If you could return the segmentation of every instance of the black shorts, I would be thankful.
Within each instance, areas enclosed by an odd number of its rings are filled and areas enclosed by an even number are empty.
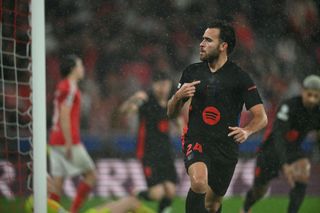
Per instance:
[[[164,182],[169,181],[175,184],[177,183],[177,176],[176,169],[174,163],[174,159],[170,156],[166,156],[168,157],[163,157],[155,159],[144,157],[142,160],[143,171],[145,176],[146,181],[149,188],[158,184],[160,184]]]
[[[189,167],[189,166],[196,162],[203,162],[206,164],[208,171],[208,185],[210,186],[214,193],[220,196],[224,196],[228,188],[232,178],[235,168],[237,161],[227,161],[220,159],[222,158],[217,157],[216,153],[211,153],[207,146],[209,145],[202,143],[198,141],[185,140],[183,152],[185,153],[184,161],[187,172]]]
[[[274,178],[278,177],[279,175],[279,171],[281,170],[281,166],[279,162],[279,158],[277,157],[276,152],[274,149],[270,148],[269,149],[265,149],[258,152],[255,171],[254,172],[255,178],[253,183],[257,186],[263,186],[267,184]],[[287,163],[290,164],[298,160],[306,157],[302,150],[298,150],[296,151],[291,153],[287,155]]]

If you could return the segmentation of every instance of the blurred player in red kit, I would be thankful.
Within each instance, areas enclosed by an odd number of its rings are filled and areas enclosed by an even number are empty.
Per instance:
[[[63,79],[58,83],[55,93],[53,121],[50,133],[49,144],[50,149],[49,156],[52,179],[56,189],[56,193],[51,193],[50,198],[59,202],[62,191],[64,179],[67,177],[82,175],[83,177],[77,188],[77,194],[73,201],[70,211],[74,213],[78,212],[82,204],[90,192],[96,181],[95,168],[94,164],[81,142],[80,135],[80,122],[81,94],[77,84],[84,76],[84,67],[80,58],[74,55],[70,55],[63,58],[61,64],[60,71]]]

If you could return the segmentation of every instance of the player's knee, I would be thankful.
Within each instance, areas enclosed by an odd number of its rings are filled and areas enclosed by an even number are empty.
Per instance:
[[[86,172],[84,176],[85,178],[85,180],[88,184],[93,185],[95,184],[97,179],[97,175],[96,175],[95,171],[90,171]]]
[[[133,197],[128,197],[127,199],[129,204],[131,205],[131,209],[134,210],[138,208],[141,204],[139,200],[137,198]]]
[[[176,188],[175,184],[171,183],[165,183],[165,195],[167,198],[171,198],[170,199],[175,197],[176,193]]]
[[[167,198],[171,198],[171,199],[175,197],[176,193],[176,187],[174,186],[172,187],[167,188],[165,193]]]
[[[207,177],[205,176],[194,176],[192,177],[191,178],[191,188],[194,192],[201,193],[205,193],[207,188]]]
[[[150,199],[157,201],[160,201],[165,195],[165,191],[163,187],[161,186],[157,186],[152,188],[149,190],[149,195]]]

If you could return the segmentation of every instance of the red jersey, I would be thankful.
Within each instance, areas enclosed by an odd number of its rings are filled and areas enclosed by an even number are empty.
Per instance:
[[[63,79],[65,80],[60,81],[56,88],[54,102],[54,106],[53,123],[50,134],[49,143],[51,145],[64,145],[65,141],[63,133],[61,129],[60,120],[60,109],[62,104],[65,104],[71,108],[70,117],[71,115],[71,124],[70,126],[71,130],[72,144],[80,144],[80,115],[81,95],[79,90],[76,84],[67,79]]]

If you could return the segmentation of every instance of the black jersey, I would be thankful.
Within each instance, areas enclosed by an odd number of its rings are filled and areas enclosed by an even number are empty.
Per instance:
[[[267,150],[274,151],[278,158],[281,164],[287,162],[287,157],[292,156],[296,153],[301,151],[301,144],[303,140],[310,131],[320,129],[320,106],[316,107],[311,110],[309,110],[303,106],[302,97],[298,96],[287,100],[282,103],[279,108],[276,115],[276,119],[273,124],[271,133],[261,145],[261,151]]]
[[[139,111],[139,121],[140,123],[138,131],[138,136],[137,153],[137,157],[140,159],[147,157],[152,159],[157,158],[160,156],[166,156],[170,155],[171,147],[169,135],[169,121],[167,115],[167,108],[160,106],[158,102],[152,92],[148,92],[148,100],[140,106]]]
[[[262,103],[260,96],[255,85],[249,75],[231,61],[227,61],[220,69],[215,72],[211,72],[207,62],[196,63],[187,67],[183,72],[178,88],[184,84],[199,80],[202,82],[198,85],[196,85],[196,92],[192,100],[189,112],[189,116],[188,131],[185,135],[186,139],[196,140],[200,139],[226,157],[234,159],[238,157],[238,146],[232,137],[228,137],[229,131],[228,126],[238,126],[241,112],[245,103],[247,110],[254,106]]]

